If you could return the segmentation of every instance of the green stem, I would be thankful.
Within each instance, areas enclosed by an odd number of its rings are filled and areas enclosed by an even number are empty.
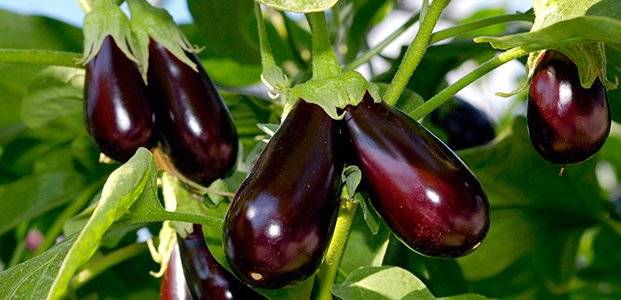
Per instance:
[[[450,1],[451,0],[434,0],[431,5],[427,13],[423,18],[418,32],[412,43],[408,48],[396,74],[386,92],[384,96],[384,101],[391,105],[395,104],[404,90],[409,80],[426,51],[427,46],[428,46],[431,34],[443,10]]]
[[[353,61],[348,64],[343,68],[346,70],[352,70],[361,65],[367,62],[382,51],[397,38],[400,36],[419,20],[420,14],[415,14],[402,25],[395,31],[378,44],[364,53]]]
[[[328,30],[324,12],[315,12],[307,14],[310,21],[312,32],[312,65],[313,77],[314,79],[335,76],[340,74],[340,67],[335,53],[330,42]]]
[[[332,300],[332,295],[331,291],[344,250],[354,218],[358,204],[347,198],[342,198],[334,233],[323,262],[319,270],[316,278],[319,289],[317,295],[314,299],[325,300]]]
[[[534,16],[529,10],[528,12],[497,16],[487,18],[463,24],[459,25],[436,32],[432,34],[430,39],[429,44],[433,44],[440,41],[471,31],[494,25],[508,22],[519,21],[524,21],[533,22]]]
[[[58,51],[30,49],[9,49],[5,48],[0,50],[0,63],[20,63],[44,65],[52,65],[79,68],[85,67],[78,62],[82,56],[81,54],[77,53]]]
[[[72,279],[71,286],[74,290],[79,288],[106,270],[118,264],[136,256],[146,251],[148,247],[143,243],[135,243],[112,252],[100,258],[92,260],[91,264],[88,264]]]
[[[41,254],[55,243],[56,239],[60,234],[66,221],[78,213],[82,209],[105,182],[105,177],[92,184],[79,194],[74,201],[73,201],[67,206],[45,234],[45,237],[43,242],[37,250],[34,256]]]
[[[479,78],[498,67],[512,60],[528,54],[528,52],[520,48],[514,48],[500,54],[484,63],[463,77],[453,84],[447,87],[439,93],[418,107],[413,111],[408,114],[413,118],[419,120],[443,104],[459,91]]]
[[[276,65],[267,35],[264,21],[263,16],[259,2],[255,2],[255,16],[257,21],[260,47],[260,52],[262,64],[264,68],[268,67],[272,67],[276,66]]]

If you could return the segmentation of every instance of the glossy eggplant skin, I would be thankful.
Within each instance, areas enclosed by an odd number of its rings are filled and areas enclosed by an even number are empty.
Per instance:
[[[337,124],[317,105],[300,100],[295,105],[259,157],[248,176],[240,186],[228,211],[224,226],[224,246],[229,261],[238,276],[254,287],[274,289],[293,284],[311,276],[321,264],[324,253],[331,239],[338,209],[338,181],[342,168],[337,146],[338,130]]]
[[[198,224],[193,224],[193,231],[185,238],[178,237],[178,242],[182,264],[185,276],[189,285],[193,299],[227,300],[234,299],[267,299],[246,285],[245,285],[218,263],[209,250],[203,237],[202,226]]]
[[[192,300],[192,297],[188,288],[179,254],[179,248],[176,244],[171,254],[166,271],[161,281],[160,292],[160,300]]]
[[[355,163],[362,169],[364,187],[369,191],[374,207],[397,236],[408,246],[421,254],[437,257],[457,257],[465,255],[480,245],[487,232],[489,225],[489,209],[486,196],[479,182],[458,157],[445,145],[418,123],[399,111],[382,103],[374,103],[368,94],[357,107],[348,106],[345,110],[344,130],[356,155]]]
[[[199,184],[207,186],[217,179],[226,176],[235,164],[238,148],[238,137],[232,120],[227,108],[210,79],[197,58],[192,54],[186,53],[198,66],[197,73],[162,46],[151,40],[150,47],[148,80],[154,108],[156,115],[156,122],[161,134],[163,150],[167,153],[177,170],[185,177]]]
[[[454,96],[453,99],[438,109],[433,111],[430,115],[430,119],[431,123],[443,129],[447,134],[447,146],[453,150],[458,150],[470,148],[487,144],[495,138],[495,132],[493,124],[486,114],[464,100]]]
[[[154,145],[156,141],[153,113],[149,105],[147,89],[135,65],[117,46],[112,38],[108,36],[104,40],[101,48],[97,55],[86,65],[86,71],[84,95],[85,101],[85,118],[88,132],[105,155],[120,162],[126,162],[140,146],[148,148]]]
[[[611,124],[610,114],[605,89],[599,80],[595,81],[591,88],[585,89],[581,86],[576,65],[568,58],[559,52],[551,51],[546,51],[539,61],[530,83],[527,118],[530,138],[534,147],[543,158],[553,163],[564,164],[578,163],[587,159],[598,151],[604,143],[609,133]]]

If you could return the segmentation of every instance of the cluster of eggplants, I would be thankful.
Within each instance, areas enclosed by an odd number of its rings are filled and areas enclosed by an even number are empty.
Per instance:
[[[432,112],[429,119],[432,124],[439,127],[445,132],[447,137],[446,144],[453,150],[458,150],[465,149],[487,144],[495,138],[495,132],[493,124],[486,114],[466,101],[458,97],[454,97],[450,101]]]
[[[413,249],[426,255],[444,257],[456,257],[466,254],[480,244],[489,226],[487,199],[477,179],[450,149],[415,121],[383,103],[377,103],[367,94],[360,105],[346,107],[343,121],[334,121],[317,105],[298,101],[260,156],[237,192],[226,216],[224,227],[224,244],[227,257],[237,276],[253,286],[263,288],[281,288],[309,277],[318,269],[331,237],[338,208],[338,179],[344,162],[357,164],[363,170],[364,186],[370,193],[373,205],[399,238]],[[354,158],[348,161],[343,150],[347,150]]]
[[[198,68],[198,73],[178,59],[164,47],[153,41],[150,44],[149,57],[148,86],[144,84],[134,63],[123,54],[109,35],[104,41],[101,49],[97,55],[87,66],[85,89],[85,115],[88,131],[104,154],[116,160],[123,162],[130,158],[139,147],[152,147],[159,138],[162,142],[162,148],[167,153],[178,172],[187,178],[199,184],[206,185],[223,176],[232,168],[236,159],[238,143],[236,131],[228,111],[212,82],[196,57],[190,53],[186,53],[191,60],[195,62]]]
[[[553,163],[564,165],[584,161],[597,152],[603,145],[610,131],[611,121],[605,88],[598,78],[590,88],[586,89],[581,86],[576,65],[567,57],[559,52],[549,50],[542,55],[533,74],[530,85],[527,117],[530,138],[534,147],[543,158]]]

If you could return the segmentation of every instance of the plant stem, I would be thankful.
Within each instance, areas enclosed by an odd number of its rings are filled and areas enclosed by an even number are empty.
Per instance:
[[[520,48],[513,48],[500,54],[484,63],[451,85],[447,87],[423,104],[419,106],[413,111],[408,114],[413,118],[419,120],[440,106],[454,95],[460,90],[484,75],[507,62],[528,54],[528,52]]]
[[[91,280],[101,273],[114,266],[120,263],[136,256],[146,251],[148,247],[143,243],[135,243],[112,252],[101,258],[95,259],[89,264],[86,265],[73,279],[71,283],[72,289],[77,289]]]
[[[324,260],[319,270],[316,278],[319,289],[315,298],[321,300],[331,300],[332,296],[331,291],[337,272],[350,230],[356,211],[358,204],[347,198],[343,197],[341,201],[334,233],[332,238]]]
[[[434,0],[431,5],[426,15],[424,15],[418,32],[412,43],[408,48],[396,74],[386,92],[384,96],[384,101],[391,105],[395,104],[404,90],[409,80],[426,51],[427,46],[428,46],[431,34],[443,10],[450,1],[451,0]]]
[[[479,20],[459,25],[436,32],[432,34],[430,39],[429,44],[433,44],[440,41],[471,31],[494,25],[508,22],[517,21],[525,21],[532,22],[534,18],[533,12],[527,11],[529,12],[511,14],[486,18]]]
[[[103,178],[90,185],[77,196],[76,199],[69,204],[55,221],[45,234],[45,237],[43,242],[37,250],[34,256],[39,255],[53,245],[56,239],[60,234],[66,221],[78,213],[80,209],[82,209],[105,182],[105,178]]]
[[[420,14],[416,13],[396,30],[378,44],[367,51],[345,66],[343,70],[352,70],[361,65],[367,62],[382,51],[397,38],[400,36],[419,20]]]
[[[340,74],[340,67],[335,53],[331,45],[324,12],[315,12],[307,14],[308,18],[309,18],[312,31],[312,71],[314,79],[335,76]]]
[[[85,67],[79,63],[82,55],[78,53],[48,50],[26,49],[9,49],[5,48],[0,50],[0,63],[22,63],[44,65],[52,65],[79,68]]]
[[[267,35],[264,21],[263,16],[259,2],[255,2],[255,16],[257,21],[257,25],[259,37],[261,59],[263,67],[271,67],[276,65],[272,52],[268,39]]]

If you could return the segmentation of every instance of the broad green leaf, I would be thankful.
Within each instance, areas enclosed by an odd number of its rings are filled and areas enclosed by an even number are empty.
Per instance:
[[[80,29],[57,20],[48,17],[36,16],[26,16],[4,10],[0,10],[0,28],[3,28],[0,32],[0,48],[38,49],[53,50],[81,51],[83,39],[82,33]]]
[[[217,57],[213,58],[208,58],[202,61],[204,67],[211,79],[218,84],[224,86],[232,86],[232,87],[253,85],[260,82],[261,68],[259,65],[247,64],[243,64],[227,57]]]
[[[298,0],[294,1],[288,0],[256,0],[263,4],[277,9],[286,11],[303,13],[316,12],[323,11],[328,9],[334,5],[338,0]]]
[[[28,126],[34,129],[43,127],[53,120],[60,119],[76,122],[82,127],[83,123],[82,113],[83,111],[83,95],[84,71],[79,69],[60,67],[50,67],[42,72],[32,84],[29,92],[25,97],[23,101],[21,113],[24,123]]]
[[[353,272],[347,277],[343,283],[335,285],[332,290],[333,294],[341,299],[350,300],[361,299],[370,300],[374,299],[389,300],[414,299],[435,299],[434,297],[420,280],[404,269],[397,267],[381,266],[383,267],[363,267]]]
[[[0,186],[0,224],[0,234],[1,234],[23,222],[32,219],[45,213],[54,208],[66,203],[75,196],[83,185],[83,178],[72,172],[56,172],[29,176],[13,182]]]
[[[56,245],[41,255],[26,261],[0,273],[0,299],[11,300],[13,299],[18,300],[31,299],[36,300],[45,298],[48,290],[60,268],[64,258],[75,241],[75,238],[71,238]]]
[[[249,0],[233,0],[227,1],[205,0],[188,0],[188,6],[194,20],[198,27],[206,37],[207,45],[199,45],[205,47],[208,52],[227,57],[245,65],[253,65],[260,66],[260,62],[258,46],[251,37],[257,35],[254,16],[253,1]]]
[[[132,204],[141,196],[147,186],[155,186],[156,172],[155,164],[151,152],[141,147],[130,160],[111,174],[103,188],[101,198],[91,217],[79,235],[64,259],[59,271],[47,295],[47,299],[60,299],[66,292],[72,277],[80,267],[90,259],[100,245],[103,236],[113,223],[127,213]]]

